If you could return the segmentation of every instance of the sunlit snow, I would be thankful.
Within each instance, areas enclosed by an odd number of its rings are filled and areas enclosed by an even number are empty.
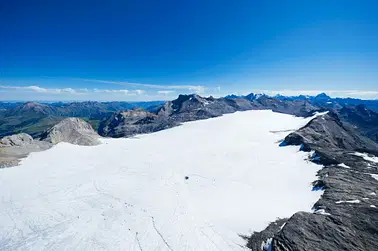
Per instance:
[[[293,129],[302,127],[310,120],[268,111],[246,111],[206,120],[187,123],[178,127],[129,139],[103,139],[103,144],[91,148],[61,143],[49,150],[32,154],[17,167],[0,170],[0,250],[176,250],[243,250],[246,243],[239,235],[246,235],[264,228],[278,217],[289,217],[299,210],[310,211],[322,192],[311,191],[319,166],[305,160],[307,153],[299,151],[298,147],[279,147],[278,143]]]
[[[339,164],[338,166],[349,169],[351,168],[343,163]]]
[[[342,200],[334,202],[337,204],[346,203],[356,204],[361,202],[359,201],[361,200],[356,199],[358,200],[354,200],[342,201]]]
[[[372,156],[374,157],[370,157],[368,154],[364,153],[355,152],[354,155],[361,157],[366,160],[372,162],[378,163],[378,157]]]

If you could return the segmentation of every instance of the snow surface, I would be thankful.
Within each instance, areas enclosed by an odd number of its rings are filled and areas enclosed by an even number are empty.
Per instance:
[[[356,204],[360,203],[360,200],[356,199],[358,200],[353,200],[343,201],[339,201],[335,202],[336,204],[347,203]]]
[[[315,210],[314,213],[317,214],[325,215],[330,216],[331,214],[326,212],[325,209],[317,209],[319,210]]]
[[[378,175],[376,174],[368,174],[372,176],[372,178],[376,179],[378,182]]]
[[[289,217],[297,211],[311,211],[313,203],[317,201],[322,193],[310,191],[320,166],[304,160],[308,153],[298,151],[297,147],[279,147],[277,143],[290,132],[274,133],[269,131],[283,131],[304,126],[311,118],[305,119],[269,111],[245,111],[211,119],[186,123],[181,126],[151,134],[128,139],[102,139],[103,145],[87,147],[61,143],[46,151],[31,154],[17,167],[0,170],[0,250],[176,250],[244,250],[246,241],[238,235],[247,235],[254,231],[260,231],[277,218]]]
[[[351,168],[343,163],[342,163],[337,166],[345,168],[349,169]]]
[[[323,116],[329,113],[329,111],[325,111],[323,112],[316,112],[315,111],[314,116]]]
[[[366,160],[371,162],[378,163],[378,157],[370,157],[368,154],[364,153],[355,152],[354,155],[361,157]]]

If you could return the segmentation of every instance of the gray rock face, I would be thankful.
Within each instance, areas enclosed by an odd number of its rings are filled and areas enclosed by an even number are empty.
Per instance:
[[[119,138],[120,137],[129,137],[137,134],[141,134],[154,132],[168,128],[172,127],[179,124],[164,118],[166,117],[160,117],[155,114],[146,111],[142,109],[134,109],[132,110],[119,112],[112,115],[112,117],[101,124],[99,129],[99,133],[104,136]]]
[[[21,146],[28,145],[33,143],[33,138],[29,135],[25,133],[19,133],[21,134],[17,134],[5,137],[0,140],[0,146]]]
[[[378,152],[378,145],[369,139],[358,134],[354,129],[349,127],[342,123],[336,114],[331,111],[327,114],[316,118],[309,122],[306,126],[287,136],[284,141],[288,144],[293,145],[301,145],[306,149],[321,147],[323,149],[327,148],[330,149],[341,149],[353,151],[365,151],[372,152],[370,151]]]
[[[223,98],[217,99],[211,97],[207,98],[199,97],[201,96],[193,94],[191,95],[181,95],[175,100],[166,103],[158,112],[158,116],[169,117],[173,120],[180,122],[184,122],[197,120],[210,118],[220,116],[227,113],[231,113],[240,109],[233,100]]]
[[[78,145],[82,145],[89,146],[96,145],[100,144],[99,136],[88,123],[81,119],[77,118],[67,118],[62,121],[48,130],[41,136],[41,140],[54,144],[61,142],[65,142]]]
[[[268,228],[260,233],[256,233],[249,238],[248,246],[253,250],[262,250],[257,246],[268,238],[272,238],[271,246],[264,250],[283,251],[312,250],[316,251],[351,250],[361,251],[368,250],[377,250],[378,244],[378,181],[372,176],[378,174],[378,163],[367,160],[360,156],[355,155],[355,151],[377,153],[378,145],[372,141],[358,134],[351,128],[345,126],[333,112],[329,114],[315,118],[304,127],[286,137],[283,145],[302,145],[301,149],[307,151],[314,150],[315,154],[310,156],[310,160],[316,163],[324,165],[323,169],[318,172],[318,180],[314,181],[314,190],[323,189],[324,193],[320,200],[316,202],[313,208],[314,213],[298,212],[288,219],[284,227],[279,229]]]
[[[15,166],[19,163],[20,159],[26,157],[29,153],[34,152],[42,151],[48,149],[51,145],[46,142],[42,142],[38,140],[34,140],[30,135],[23,133],[17,134],[4,137],[0,141],[0,168]]]
[[[359,105],[355,106],[345,106],[338,110],[338,113],[342,120],[349,123],[351,125],[363,135],[369,138],[378,143],[378,113],[374,111],[368,109],[363,105]]]

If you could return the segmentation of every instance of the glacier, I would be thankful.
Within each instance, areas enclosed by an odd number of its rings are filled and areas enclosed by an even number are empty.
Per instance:
[[[311,191],[319,166],[306,160],[308,154],[293,146],[279,147],[279,143],[288,133],[303,126],[311,120],[265,110],[238,112],[211,119],[185,123],[181,126],[150,134],[138,135],[132,138],[116,139],[104,138],[101,145],[88,147],[61,143],[46,151],[31,154],[16,167],[0,170],[0,250],[200,250],[245,250],[246,241],[241,237],[263,229],[278,217],[289,217],[297,211],[309,211],[322,193]]]

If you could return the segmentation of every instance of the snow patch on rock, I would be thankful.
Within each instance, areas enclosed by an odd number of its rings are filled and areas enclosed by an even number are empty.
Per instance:
[[[366,160],[371,162],[378,163],[378,157],[370,157],[368,154],[364,153],[355,152],[354,155],[361,157]]]
[[[356,199],[358,200],[354,200],[342,201],[342,200],[335,202],[336,204],[347,203],[356,204],[360,203],[360,200]]]

